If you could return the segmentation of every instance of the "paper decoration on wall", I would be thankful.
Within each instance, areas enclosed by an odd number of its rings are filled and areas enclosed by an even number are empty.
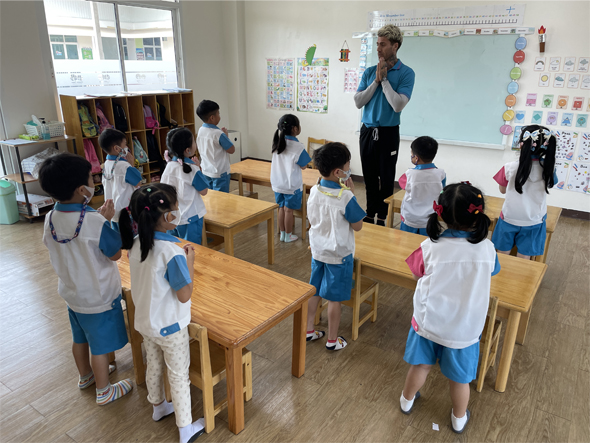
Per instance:
[[[568,160],[572,160],[574,157],[574,153],[578,139],[579,133],[571,130],[562,130],[560,131],[555,131],[557,138],[556,159]]]
[[[542,87],[548,87],[550,82],[550,75],[552,74],[542,73],[541,73],[539,77],[539,86]]]
[[[547,94],[543,96],[542,105],[543,108],[551,108],[553,104],[553,100],[554,96],[553,94]]]
[[[307,49],[304,60],[306,64],[302,66],[304,66],[311,65],[316,51],[317,46],[314,44]]]
[[[533,124],[535,124],[540,125],[542,122],[543,111],[533,111],[531,122]]]
[[[554,72],[559,71],[560,66],[561,62],[561,58],[559,57],[551,57],[550,59],[549,70]]]
[[[578,62],[578,66],[577,71],[580,72],[588,72],[590,62],[590,58],[588,57],[580,57]]]
[[[586,74],[588,75],[583,75],[581,81],[581,89],[590,89],[590,74]],[[590,101],[589,104],[590,106]]]
[[[520,148],[519,141],[523,126],[515,126],[514,131],[512,142],[512,150],[519,150]]]
[[[344,83],[344,93],[356,93],[358,87],[360,74],[359,76],[359,69],[354,69],[345,68]]]
[[[576,111],[581,110],[582,110],[583,106],[584,97],[574,97],[572,101],[572,110]]]
[[[566,160],[560,159],[556,159],[555,164],[555,173],[557,176],[557,182],[554,187],[555,188],[561,190],[565,189],[565,184],[567,179],[567,175],[569,171],[570,162]]]
[[[529,93],[528,95],[527,93],[526,106],[527,106],[536,107],[537,95],[536,93]]]
[[[564,71],[569,72],[570,72],[574,71],[575,67],[575,65],[576,57],[565,57],[564,62]]]
[[[584,162],[590,162],[590,132],[586,132],[581,134],[580,141],[576,157],[576,160]]]
[[[297,111],[317,113],[328,113],[328,91],[329,69],[329,58],[317,58],[313,59],[311,64],[308,64],[306,59],[302,58],[298,58],[298,72],[297,79],[298,83],[297,100]]]
[[[569,74],[568,82],[567,87],[570,88],[575,89],[573,88],[578,88],[579,84],[580,76],[580,74]]]
[[[586,128],[588,121],[588,114],[578,114],[576,117],[576,124],[575,126],[579,128]]]
[[[360,75],[361,77],[366,68],[366,64],[367,54],[372,52],[372,39],[369,43],[368,37],[361,38],[361,42],[359,60],[359,65]]]
[[[546,58],[544,57],[536,57],[535,61],[534,70],[537,71],[544,71],[545,69],[545,62]]]
[[[558,112],[548,112],[546,121],[546,125],[550,125],[553,126],[557,124],[558,118]]]
[[[294,58],[266,58],[267,68],[267,101],[266,105],[267,109],[282,110],[293,110],[295,73]]]
[[[565,74],[559,73],[557,74],[555,74],[553,85],[554,88],[563,88],[565,84]]]
[[[517,65],[511,69],[509,75],[512,80],[509,84],[507,89],[509,94],[505,99],[505,103],[508,108],[503,114],[504,123],[500,128],[500,132],[504,135],[508,135],[512,133],[513,129],[509,122],[515,118],[516,114],[513,108],[517,100],[515,95],[519,88],[519,84],[515,81],[520,78],[522,74],[522,71],[520,65],[525,59],[525,54],[523,50],[527,45],[527,39],[523,36],[521,36],[515,40],[515,47],[517,50],[513,55],[513,60]],[[522,113],[521,118],[517,119],[516,123],[521,123],[524,119],[524,113]],[[527,98],[526,106],[530,106]],[[534,97],[536,102],[536,93]]]
[[[545,52],[546,34],[546,29],[543,25],[538,30],[539,46],[539,50],[540,54]]]
[[[514,123],[517,124],[524,124],[525,122],[526,111],[524,110],[516,110],[515,112],[515,116]]]
[[[345,39],[342,49],[340,51],[340,57],[339,61],[342,62],[349,62],[349,55],[351,51],[350,51],[347,43]],[[346,45],[346,48],[344,48],[344,45]]]
[[[590,163],[585,163],[571,162],[570,169],[567,182],[567,190],[575,192],[580,192],[586,194],[590,194]]]
[[[567,107],[569,96],[563,95],[559,95],[558,97],[556,109],[567,109]]]
[[[563,113],[562,118],[561,126],[571,127],[574,118],[574,114],[572,113]]]

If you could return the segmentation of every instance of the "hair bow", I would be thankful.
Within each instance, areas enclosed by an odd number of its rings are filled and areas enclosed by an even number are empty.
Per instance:
[[[173,158],[170,157],[168,149],[167,151],[166,149],[164,153],[164,157],[167,163],[173,161]],[[183,161],[181,158],[177,158],[177,160],[176,160],[179,164],[183,165],[184,162]]]
[[[472,184],[468,181],[461,181],[461,184],[471,185]]]
[[[443,208],[443,206],[436,203],[438,202],[434,201],[433,202],[433,209],[438,216],[442,216]]]
[[[477,215],[480,211],[484,211],[483,210],[482,204],[477,206],[472,203],[471,203],[468,209],[468,212],[471,213],[475,212]]]

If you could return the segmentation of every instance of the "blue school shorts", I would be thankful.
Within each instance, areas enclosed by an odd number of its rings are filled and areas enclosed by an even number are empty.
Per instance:
[[[203,174],[206,183],[208,188],[213,190],[218,191],[229,193],[230,185],[230,173],[223,173],[219,178],[215,178],[209,177]]]
[[[354,265],[353,254],[342,259],[342,264],[329,264],[316,260],[312,258],[310,284],[316,287],[316,293],[315,295],[330,301],[339,302],[350,300],[353,283],[353,267]]]
[[[400,229],[402,231],[421,235],[425,236],[429,236],[428,235],[426,231],[426,228],[414,228],[409,226],[403,222],[401,222]]]
[[[196,244],[201,245],[202,243],[203,218],[200,218],[196,215],[188,219],[188,224],[179,225],[175,229],[168,231],[168,234],[178,237]]]
[[[84,314],[75,312],[68,307],[69,319],[74,343],[81,344],[88,343],[92,355],[101,355],[116,351],[122,348],[128,343],[128,339],[125,324],[123,311],[121,305],[121,294],[111,303],[112,309],[101,313],[91,314]]]
[[[284,194],[275,192],[275,200],[279,207],[286,207],[293,210],[297,210],[301,209],[302,203],[302,190],[297,190],[292,194]]]
[[[453,381],[459,383],[469,383],[477,377],[477,369],[479,357],[479,341],[472,345],[462,349],[454,349],[443,346],[425,338],[417,334],[411,326],[407,340],[404,359],[408,363],[412,365],[426,364],[427,365],[434,365],[438,361],[442,372],[444,376]]]
[[[510,251],[515,245],[519,254],[530,256],[541,256],[544,252],[546,237],[546,215],[542,223],[531,226],[518,226],[510,224],[499,218],[492,235],[492,241],[496,249],[500,251]]]

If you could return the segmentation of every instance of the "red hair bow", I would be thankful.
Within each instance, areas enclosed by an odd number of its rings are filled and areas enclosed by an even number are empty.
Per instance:
[[[484,211],[483,210],[482,204],[477,206],[472,203],[471,203],[468,209],[468,212],[471,213],[475,212],[477,215],[480,211]]]
[[[439,215],[437,216],[442,216],[443,208],[443,206],[436,203],[438,202],[434,201],[433,202],[433,210]]]

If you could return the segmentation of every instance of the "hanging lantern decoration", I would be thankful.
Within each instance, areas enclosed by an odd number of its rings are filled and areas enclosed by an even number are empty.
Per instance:
[[[347,43],[345,39],[342,49],[340,51],[340,57],[339,61],[344,62],[349,62],[349,55],[351,51],[349,49]],[[343,46],[346,45],[346,48]]]

